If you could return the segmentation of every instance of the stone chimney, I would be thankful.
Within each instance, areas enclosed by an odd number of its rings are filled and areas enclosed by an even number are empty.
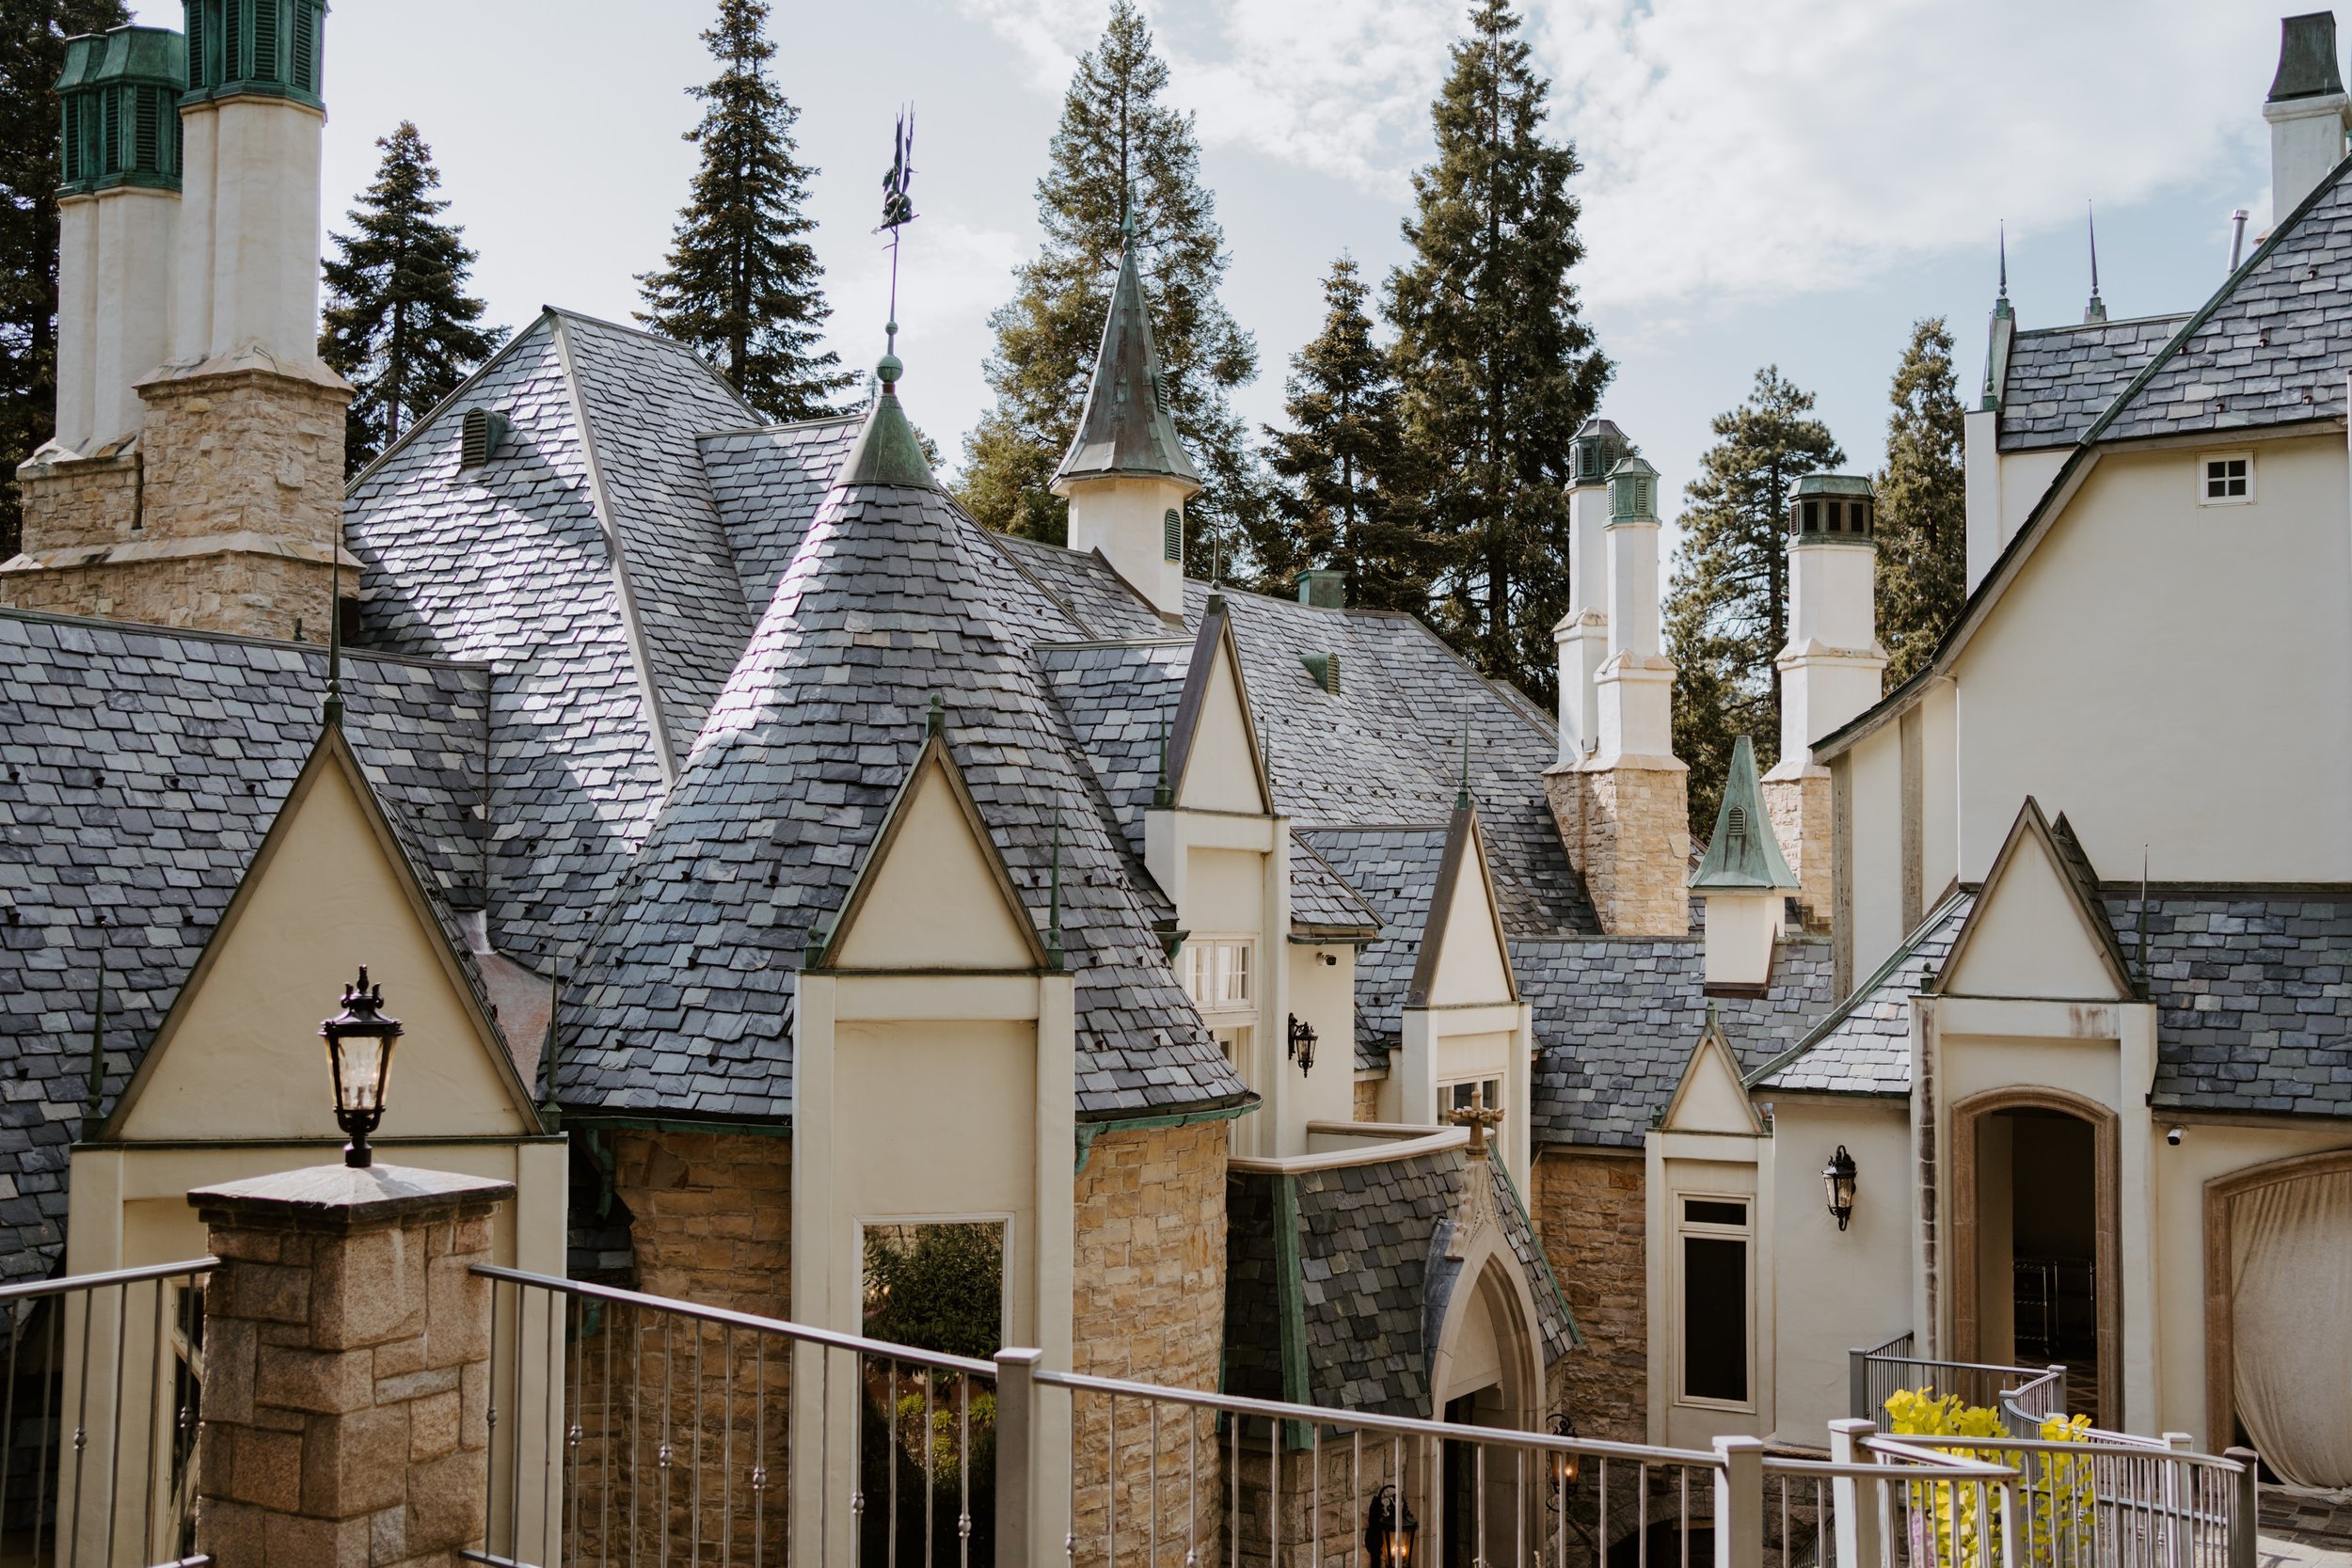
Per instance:
[[[1166,372],[1158,359],[1137,261],[1133,214],[1125,222],[1120,274],[1112,298],[1087,401],[1073,440],[1052,482],[1052,492],[1069,500],[1068,543],[1073,549],[1100,551],[1124,580],[1165,616],[1180,620],[1184,612],[1184,507],[1203,487],[1173,425]]]
[[[1574,769],[1590,753],[1596,740],[1596,678],[1607,654],[1607,548],[1605,531],[1609,519],[1608,475],[1629,447],[1622,431],[1611,421],[1596,418],[1586,420],[1571,442],[1571,483],[1570,606],[1553,630],[1559,663],[1559,769]]]
[[[2275,230],[2344,157],[2347,130],[2352,130],[2352,100],[2345,93],[2338,63],[2333,12],[2321,11],[2282,19],[2280,58],[2263,110],[2270,128],[2273,198],[2271,227]]]
[[[1608,477],[1608,519],[1602,529],[1605,561],[1607,656],[1595,673],[1589,736],[1581,762],[1556,764],[1547,774],[1547,791],[1565,845],[1606,932],[1612,935],[1685,935],[1689,928],[1687,891],[1687,766],[1672,754],[1671,695],[1676,669],[1663,656],[1660,594],[1660,522],[1656,509],[1658,472],[1638,455],[1616,461]]]
[[[1782,727],[1779,760],[1761,784],[1772,827],[1802,888],[1800,898],[1810,923],[1825,922],[1831,910],[1831,794],[1828,768],[1812,758],[1811,744],[1878,702],[1887,656],[1875,636],[1874,497],[1869,480],[1859,476],[1815,474],[1801,479],[1790,507],[1788,641],[1775,660],[1782,676]]]
[[[1716,822],[1703,863],[1692,878],[1691,888],[1705,900],[1704,991],[1710,996],[1758,997],[1768,992],[1788,895],[1798,891],[1798,881],[1783,857],[1763,808],[1751,739],[1744,735],[1737,738]]]
[[[26,504],[23,553],[0,566],[0,601],[22,608],[280,638],[324,639],[341,525],[344,411],[352,389],[317,360],[324,0],[186,0],[187,36],[163,34],[183,50],[185,92],[172,90],[178,116],[157,119],[152,143],[159,164],[168,145],[180,195],[172,220],[106,230],[104,214],[131,210],[110,193],[95,192],[96,246],[81,242],[69,224],[60,256],[60,293],[96,325],[84,340],[102,346],[60,382],[60,437],[20,469]],[[100,91],[144,90],[151,83],[100,71]],[[131,445],[97,426],[128,419],[138,438]],[[149,145],[137,124],[123,146],[135,162]],[[357,593],[358,563],[345,556],[347,591]],[[68,138],[81,130],[69,110]]]

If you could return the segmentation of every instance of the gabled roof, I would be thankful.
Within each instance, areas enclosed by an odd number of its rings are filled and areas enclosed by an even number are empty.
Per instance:
[[[1736,739],[1715,825],[1704,857],[1689,884],[1695,893],[1798,891],[1800,883],[1785,861],[1762,801],[1751,738],[1743,734]]]
[[[1232,634],[1230,616],[1220,596],[1212,594],[1199,626],[1167,742],[1166,782],[1176,802],[1184,800],[1190,767],[1203,737],[1203,724],[1214,720],[1215,674],[1220,667],[1229,671],[1240,704],[1240,717],[1257,800],[1271,810],[1273,800],[1248,680]]]
[[[1153,340],[1147,299],[1137,265],[1137,244],[1131,214],[1094,370],[1073,436],[1051,484],[1057,494],[1065,494],[1070,481],[1108,477],[1159,477],[1175,481],[1197,493],[1201,478],[1185,451],[1172,418],[1166,374]]]
[[[1381,923],[1376,912],[1315,849],[1294,831],[1290,836],[1290,880],[1292,926],[1295,936],[1368,942],[1381,935]]]
[[[2029,794],[1987,874],[1979,893],[1953,938],[1947,956],[1923,989],[1930,994],[1942,994],[1960,973],[1972,943],[1988,919],[2002,908],[2001,889],[2023,855],[2040,853],[2055,869],[2082,931],[2118,997],[2129,998],[2139,992],[2099,897],[2097,879],[2079,842],[2062,814],[2055,828],[2046,820],[2036,800]]]
[[[1406,994],[1406,1006],[1426,1006],[1434,994],[1459,889],[1468,881],[1477,890],[1477,906],[1489,927],[1490,937],[1500,956],[1510,1002],[1519,1001],[1518,984],[1512,971],[1508,944],[1491,892],[1476,809],[1466,797],[1450,820],[1436,880],[1414,947],[1414,965]],[[1474,935],[1466,931],[1456,941]]]
[[[1977,896],[1974,889],[1955,889],[1879,967],[1795,1045],[1749,1071],[1751,1087],[1891,1096],[1909,1093],[1911,1057],[1909,1000],[1942,965]]]

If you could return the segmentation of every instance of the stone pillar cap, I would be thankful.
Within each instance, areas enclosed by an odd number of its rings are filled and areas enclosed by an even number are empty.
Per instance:
[[[262,1228],[341,1231],[490,1208],[516,1195],[512,1181],[385,1164],[358,1170],[337,1164],[311,1167],[192,1190],[187,1198],[206,1221]]]

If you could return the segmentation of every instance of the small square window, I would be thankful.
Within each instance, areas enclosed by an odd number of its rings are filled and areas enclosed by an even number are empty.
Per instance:
[[[2246,505],[2253,501],[2253,465],[2250,453],[2204,454],[2200,460],[2201,475],[2200,500],[2202,505]]]

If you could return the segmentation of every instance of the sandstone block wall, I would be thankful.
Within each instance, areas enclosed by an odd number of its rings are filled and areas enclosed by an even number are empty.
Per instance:
[[[282,640],[296,638],[322,644],[328,639],[326,616],[333,591],[332,564],[323,556],[315,560],[234,549],[112,560],[91,565],[0,573],[0,603],[18,609]],[[344,572],[345,594],[356,591],[356,572]]]
[[[22,540],[25,548],[99,547],[132,541],[140,536],[142,458],[136,447],[111,454],[20,465],[17,471],[23,504]]]
[[[214,1230],[213,1249],[224,1260],[206,1284],[204,1408],[200,1463],[199,1551],[239,1568],[451,1568],[483,1536],[489,1426],[490,1284],[469,1271],[489,1259],[490,1223],[485,1212],[393,1224],[348,1236]]]
[[[1767,780],[1760,784],[1764,806],[1782,852],[1801,883],[1800,902],[1807,927],[1827,927],[1833,906],[1833,846],[1831,780],[1825,771],[1793,779]]]
[[[1611,935],[1681,936],[1689,934],[1688,853],[1690,848],[1687,768],[1624,767],[1576,773],[1578,791],[1573,823],[1562,821],[1564,833],[1573,825],[1581,847],[1570,849],[1605,931]],[[1548,775],[1547,795],[1555,794]]]
[[[246,369],[146,382],[139,390],[149,408],[140,442],[146,460],[145,532],[151,538],[190,538],[243,530],[322,548],[340,536],[344,448],[344,410],[351,394],[305,378]]]
[[[1620,1154],[1551,1148],[1540,1151],[1533,1169],[1532,1214],[1549,1259],[1586,1343],[1561,1363],[1568,1409],[1581,1435],[1630,1442],[1646,1442],[1647,1386],[1645,1167],[1638,1151]]]
[[[1353,1085],[1352,1120],[1368,1122],[1379,1120],[1378,1105],[1382,1081],[1375,1079],[1357,1079]]]
[[[1108,1131],[1097,1137],[1075,1188],[1073,1369],[1082,1373],[1207,1390],[1219,1387],[1224,1314],[1228,1121],[1184,1127]],[[1122,1404],[1119,1412],[1117,1463],[1113,1466],[1111,1414],[1104,1401],[1080,1398],[1074,1421],[1078,1483],[1073,1500],[1077,1565],[1105,1564],[1104,1535],[1115,1481],[1122,1561],[1148,1537],[1155,1451],[1149,1409]],[[1215,1418],[1162,1409],[1156,1437],[1159,1540],[1172,1560],[1181,1560],[1186,1539],[1199,1541],[1206,1561],[1223,1514]]]

